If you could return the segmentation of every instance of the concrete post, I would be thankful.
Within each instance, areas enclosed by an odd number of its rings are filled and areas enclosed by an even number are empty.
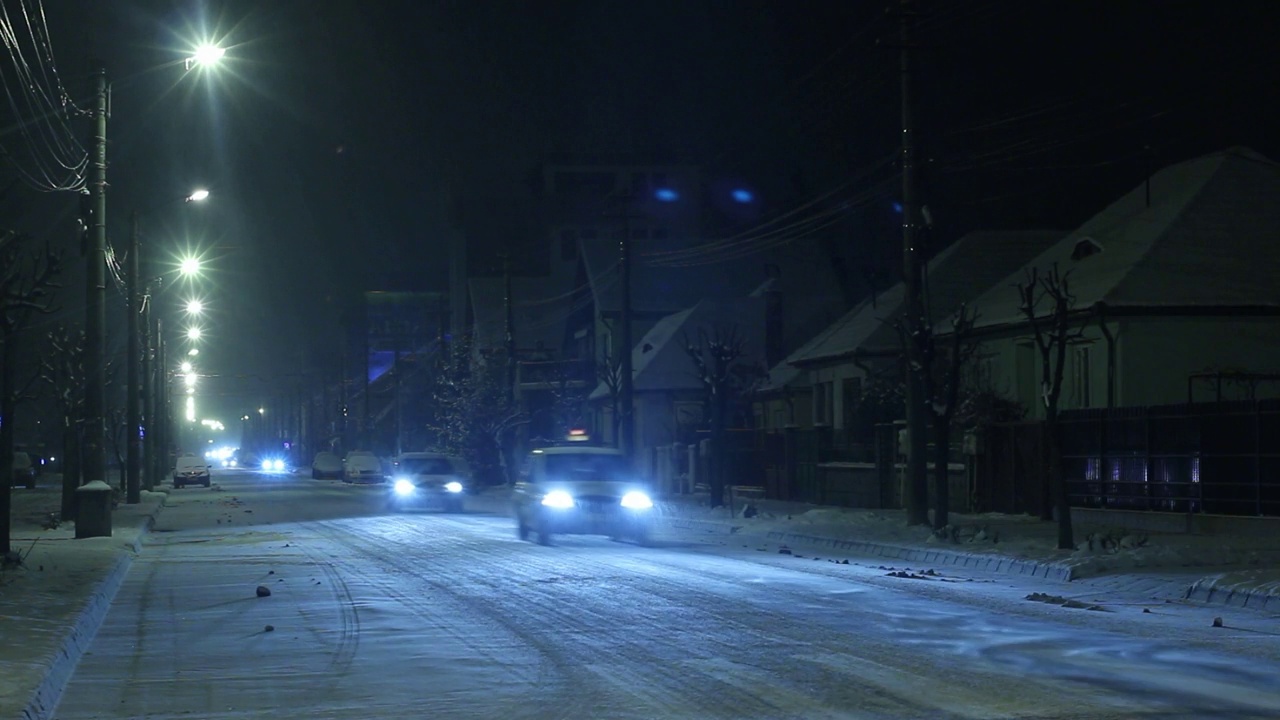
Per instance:
[[[104,481],[94,480],[76,489],[76,539],[112,536],[112,488]]]

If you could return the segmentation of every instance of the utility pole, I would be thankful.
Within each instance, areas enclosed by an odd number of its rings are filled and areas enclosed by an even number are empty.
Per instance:
[[[153,355],[153,309],[151,300],[153,293],[152,283],[148,283],[143,294],[141,315],[142,327],[141,379],[140,383],[143,424],[145,431],[142,438],[143,446],[141,465],[143,473],[143,486],[148,490],[154,490],[159,481],[156,473],[155,452],[155,396],[154,381],[155,359]]]
[[[928,330],[922,296],[921,268],[916,221],[917,212],[915,192],[916,153],[913,122],[912,67],[913,24],[915,13],[913,0],[900,0],[901,41],[900,56],[901,68],[903,267],[906,300],[904,327],[907,338],[906,346],[907,364],[905,399],[908,441],[907,465],[908,493],[908,525],[928,524],[927,473],[927,416],[920,374],[929,370],[920,366],[921,360],[917,335]]]
[[[514,319],[512,293],[512,282],[509,252],[504,251],[502,255],[503,263],[504,291],[504,310],[505,320],[504,339],[507,358],[506,373],[507,397],[508,403],[515,403],[516,361],[515,357],[516,347],[514,332]]]
[[[108,86],[105,68],[99,68],[94,74],[94,107],[92,111],[93,122],[90,140],[91,150],[89,190],[91,200],[89,208],[87,246],[85,345],[85,438],[83,464],[85,482],[106,481],[105,432],[105,303],[106,191],[106,141],[108,110]]]
[[[141,438],[139,431],[141,424],[140,396],[141,392],[141,353],[139,345],[141,308],[139,304],[139,294],[140,214],[135,210],[132,214],[132,225],[127,260],[127,271],[126,289],[128,310],[127,315],[127,388],[126,413],[127,417],[126,440],[126,504],[140,504],[141,451]]]
[[[621,302],[620,317],[620,348],[614,348],[620,355],[619,402],[619,446],[630,463],[634,460],[634,403],[632,347],[634,343],[632,338],[631,255],[631,207],[634,197],[629,195],[624,198],[623,230],[619,250],[619,262]]]
[[[154,372],[154,399],[155,413],[152,421],[155,438],[153,443],[154,449],[153,467],[157,482],[161,482],[169,470],[168,461],[170,436],[167,380],[168,376],[168,355],[163,333],[164,329],[163,319],[153,306],[154,340],[156,354]]]

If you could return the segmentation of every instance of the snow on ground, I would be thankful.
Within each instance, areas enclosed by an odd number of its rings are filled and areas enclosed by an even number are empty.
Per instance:
[[[995,554],[1071,567],[1076,577],[1159,568],[1239,568],[1280,567],[1280,541],[1263,537],[1155,533],[1074,523],[1075,551],[1057,550],[1057,524],[1023,515],[953,513],[946,533],[936,534],[927,528],[907,526],[905,511],[838,508],[769,501],[739,501],[731,518],[727,508],[709,509],[704,498],[673,498],[661,505],[666,515],[685,519],[733,522],[741,533],[783,532],[834,539],[957,551],[974,554]],[[1280,598],[1280,588],[1271,587]]]

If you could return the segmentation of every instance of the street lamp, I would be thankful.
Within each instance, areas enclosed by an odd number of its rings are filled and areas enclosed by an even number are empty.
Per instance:
[[[126,504],[140,503],[141,469],[143,451],[142,420],[142,405],[147,402],[150,407],[149,394],[142,385],[143,365],[144,361],[139,346],[142,331],[139,326],[144,309],[139,298],[141,241],[141,211],[135,210],[132,214],[132,229],[127,260],[127,297],[128,308],[127,327],[127,398],[126,402],[127,430],[127,458],[125,472]],[[208,196],[208,190],[198,190],[180,199],[188,202],[205,200]],[[149,412],[146,422],[150,426],[147,436],[152,436],[155,426],[153,415]],[[152,478],[154,483],[160,476],[156,472]],[[156,448],[152,442],[152,452]]]
[[[196,326],[194,326],[187,329],[187,337],[191,340],[198,340],[201,338],[202,332],[200,328]]]
[[[180,366],[180,370],[184,373],[191,373],[193,370],[193,366],[191,362],[187,361],[183,361]]]
[[[93,73],[92,107],[87,112],[90,117],[87,200],[83,207],[82,227],[84,232],[86,264],[85,343],[84,424],[83,469],[85,481],[106,480],[106,434],[105,411],[106,363],[106,261],[107,233],[106,216],[108,120],[110,99],[110,87],[105,66],[97,63]],[[128,444],[130,460],[126,469],[126,503],[139,503],[138,470],[140,461],[139,434],[139,397],[135,316],[138,312],[135,274],[129,290],[130,337],[128,341],[130,353],[128,361],[130,379],[127,416],[131,425]],[[186,63],[188,71],[194,63],[204,65],[219,61],[226,52],[213,45],[199,46]],[[129,265],[135,269],[137,253],[133,252]]]
[[[184,67],[188,71],[197,66],[202,66],[206,67],[214,65],[225,56],[226,50],[213,44],[202,44],[196,48],[193,54],[184,61]]]
[[[188,256],[181,259],[179,268],[182,275],[191,277],[199,274],[201,267],[201,262],[199,258],[194,256]]]
[[[187,313],[193,315],[198,315],[202,313],[203,309],[203,303],[198,298],[187,301],[186,308]]]

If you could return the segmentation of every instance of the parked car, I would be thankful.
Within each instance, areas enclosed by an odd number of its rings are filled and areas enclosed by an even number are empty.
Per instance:
[[[13,455],[12,468],[12,486],[21,485],[29,489],[35,488],[38,471],[29,454],[23,451],[15,451]]]
[[[176,489],[192,484],[210,487],[211,483],[210,467],[208,461],[192,453],[185,453],[176,459],[173,474],[173,484]]]
[[[343,482],[353,483],[360,482],[379,483],[384,482],[385,477],[380,459],[370,451],[353,450],[347,454],[343,462],[344,467]]]
[[[324,451],[317,454],[314,459],[312,465],[312,479],[319,479],[328,478],[341,479],[344,475],[344,467],[343,462],[335,453]]]
[[[397,461],[388,503],[390,510],[401,510],[415,508],[438,508],[447,512],[460,512],[464,509],[463,494],[470,479],[469,467],[462,458],[434,452],[403,453]]]
[[[612,539],[630,539],[642,544],[648,544],[655,519],[651,495],[644,483],[638,481],[624,454],[615,448],[562,446],[533,450],[512,493],[518,536],[523,540],[536,533],[538,543],[548,545],[555,534],[607,535]]]

